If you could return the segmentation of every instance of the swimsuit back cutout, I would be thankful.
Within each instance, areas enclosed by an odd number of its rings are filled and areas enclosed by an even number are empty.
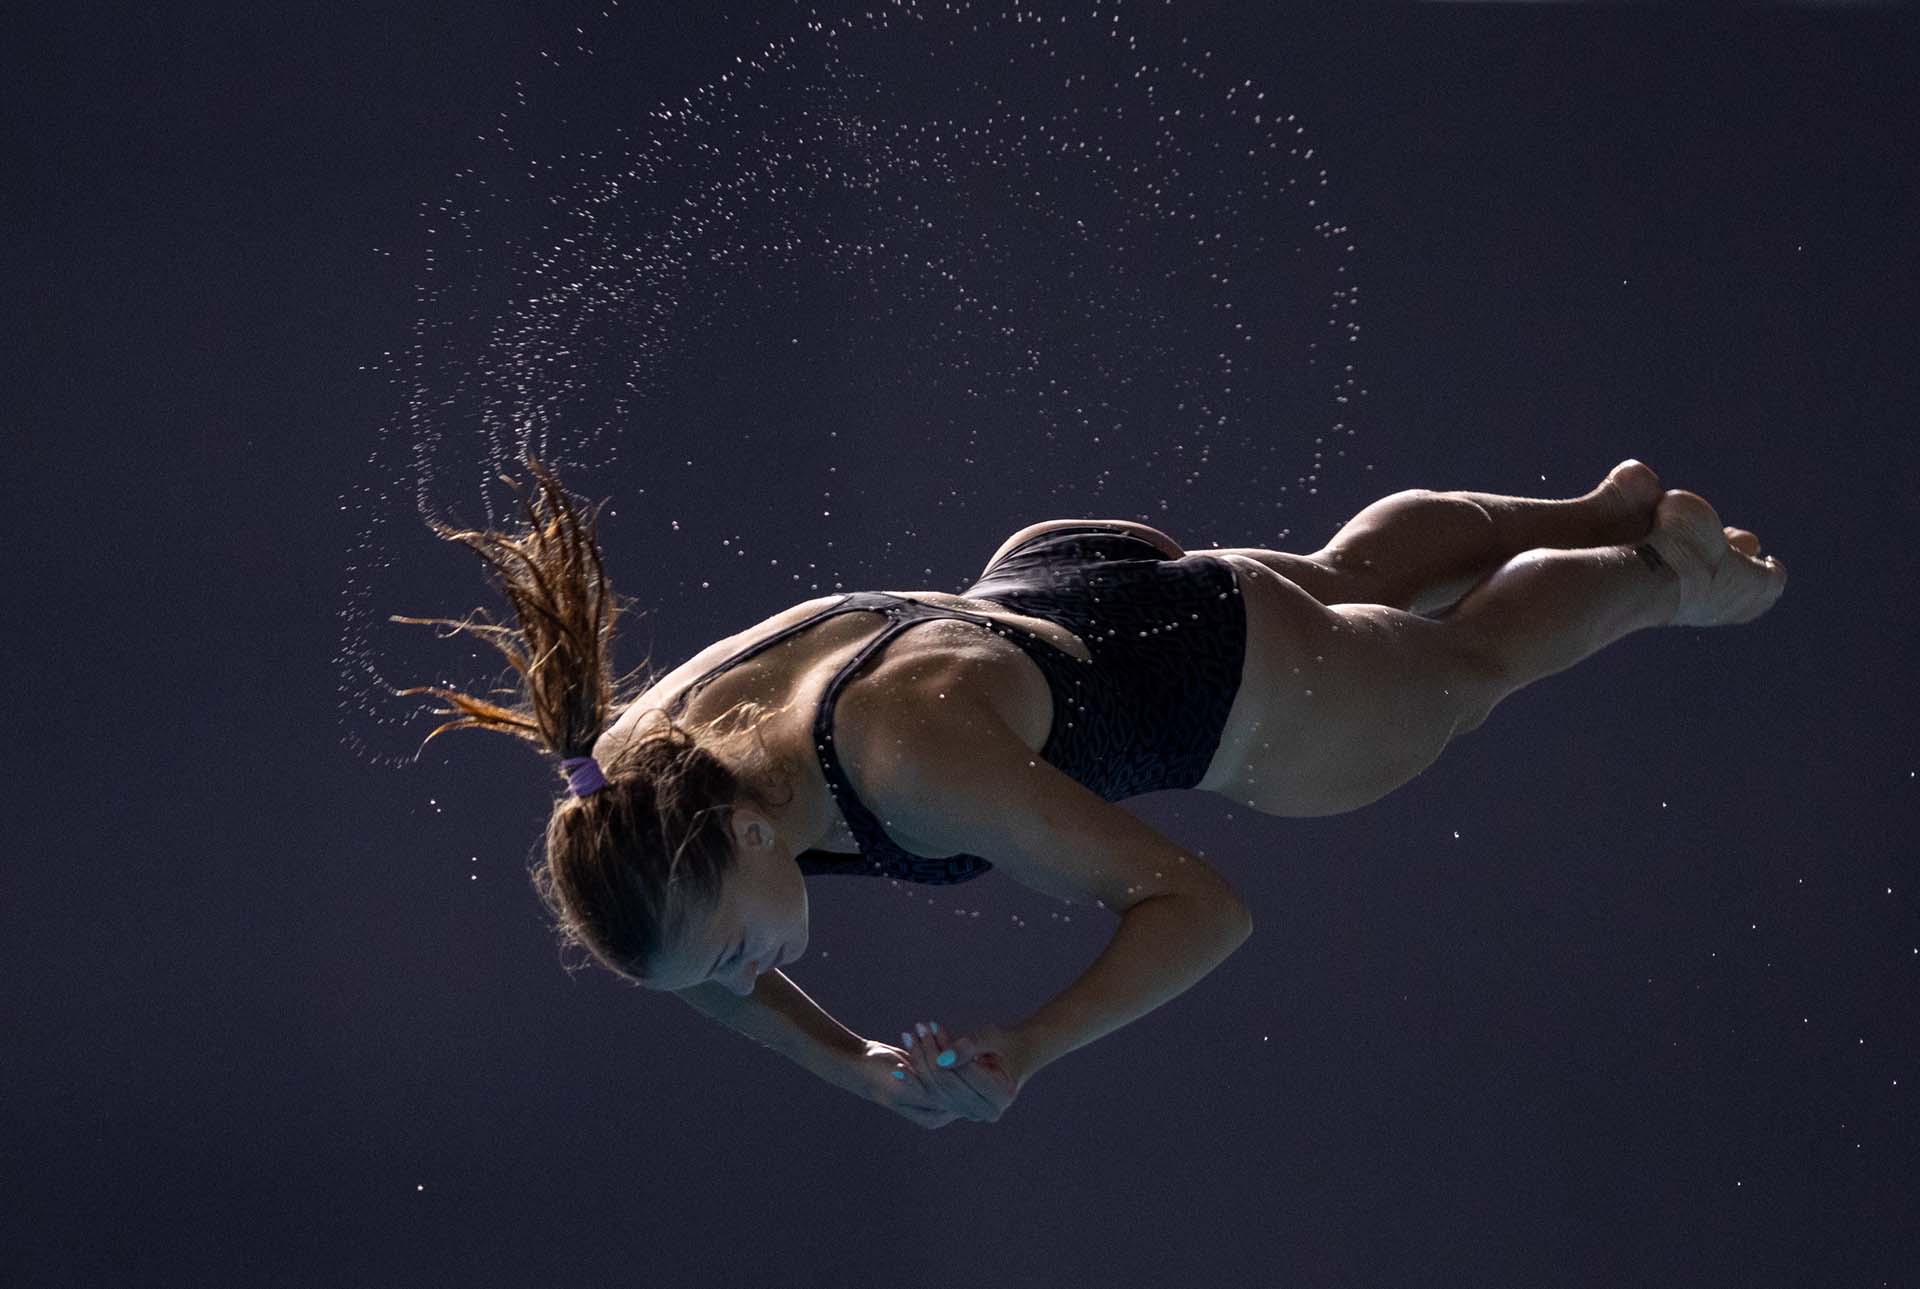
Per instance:
[[[884,613],[890,622],[839,669],[825,690],[812,723],[815,746],[827,783],[862,853],[855,857],[810,849],[798,858],[803,873],[882,876],[928,884],[957,884],[992,869],[989,860],[976,856],[920,857],[894,844],[848,783],[834,748],[831,717],[838,693],[891,639],[916,622],[947,617],[976,623],[1017,644],[1041,670],[1051,693],[1054,718],[1040,758],[1110,802],[1161,789],[1191,788],[1204,777],[1218,746],[1241,679],[1247,621],[1234,566],[1216,556],[1191,555],[1173,560],[1152,543],[1119,531],[1091,525],[1047,532],[1012,549],[964,594],[1059,624],[1084,640],[1092,660],[1083,660],[1031,632],[987,616],[881,592],[854,592],[718,665],[686,689],[668,709],[672,714],[711,677],[829,617],[860,610]]]
[[[889,640],[916,622],[950,617],[983,625],[1020,646],[1042,670],[1053,693],[1056,733],[1062,720],[1063,692],[1071,695],[1088,664],[1037,635],[981,614],[940,606],[882,592],[855,592],[770,636],[712,669],[682,692],[668,708],[675,715],[695,689],[723,671],[828,618],[855,611],[879,611],[889,619],[887,626],[864,644],[835,674],[819,702],[813,725],[814,743],[826,781],[842,814],[862,851],[858,857],[811,849],[798,857],[802,873],[882,876],[928,884],[951,884],[971,879],[992,868],[987,860],[970,854],[939,858],[915,855],[892,842],[879,821],[849,785],[834,746],[832,727],[833,705],[846,683],[873,659]]]

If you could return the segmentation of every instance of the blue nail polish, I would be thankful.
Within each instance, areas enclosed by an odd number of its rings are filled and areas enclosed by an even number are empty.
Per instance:
[[[904,1080],[905,1075],[904,1070],[896,1069],[891,1073],[895,1079]]]
[[[936,1064],[942,1067],[951,1067],[955,1061],[955,1055],[953,1051],[949,1050],[941,1053],[937,1059]]]
[[[906,1048],[911,1049],[913,1045],[913,1038],[912,1034],[903,1031],[902,1036],[903,1042]]]

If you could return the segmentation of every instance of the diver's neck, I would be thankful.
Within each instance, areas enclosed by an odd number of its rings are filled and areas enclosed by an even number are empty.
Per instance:
[[[752,806],[770,819],[785,848],[796,855],[812,849],[841,850],[852,840],[813,748],[811,729],[790,729],[780,717],[762,724],[757,736],[744,731],[701,740],[708,750],[722,761],[748,791],[769,804]]]

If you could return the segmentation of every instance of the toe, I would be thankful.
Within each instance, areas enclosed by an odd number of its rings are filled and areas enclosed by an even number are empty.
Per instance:
[[[1685,534],[1710,564],[1717,561],[1713,552],[1715,547],[1726,540],[1718,514],[1702,496],[1684,489],[1672,489],[1663,494],[1658,511],[1659,522]]]
[[[1757,556],[1760,549],[1759,539],[1752,532],[1728,526],[1723,529],[1728,542],[1734,549],[1747,556]]]
[[[1657,475],[1643,463],[1631,458],[1614,467],[1596,489],[1587,497],[1599,522],[1591,542],[1600,545],[1640,540],[1653,525],[1663,490]]]
[[[1602,487],[1610,488],[1620,499],[1628,513],[1651,516],[1664,491],[1658,476],[1650,467],[1636,459],[1628,459],[1615,466],[1609,473]]]

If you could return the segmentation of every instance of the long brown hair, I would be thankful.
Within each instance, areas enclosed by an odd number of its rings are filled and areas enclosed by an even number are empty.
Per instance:
[[[578,945],[623,977],[645,976],[659,953],[683,933],[692,917],[711,911],[734,860],[729,826],[736,803],[772,804],[665,712],[655,712],[602,766],[607,786],[585,797],[560,795],[547,822],[544,855],[530,874],[563,945]],[[655,680],[646,663],[618,678],[611,670],[613,627],[630,605],[612,592],[595,538],[601,502],[585,513],[550,472],[528,453],[525,462],[537,486],[530,496],[514,478],[500,476],[521,498],[525,527],[517,532],[456,529],[437,520],[427,521],[438,537],[470,547],[487,565],[490,582],[505,595],[516,615],[517,628],[495,623],[482,607],[466,620],[394,617],[395,622],[450,627],[449,635],[476,634],[500,650],[519,677],[518,702],[507,705],[432,685],[399,690],[400,695],[430,694],[452,705],[434,712],[458,717],[434,728],[423,742],[454,728],[484,728],[524,738],[560,758],[590,755],[613,715]],[[770,712],[749,703],[716,718],[715,725],[746,710],[762,711],[747,727],[755,734]]]

